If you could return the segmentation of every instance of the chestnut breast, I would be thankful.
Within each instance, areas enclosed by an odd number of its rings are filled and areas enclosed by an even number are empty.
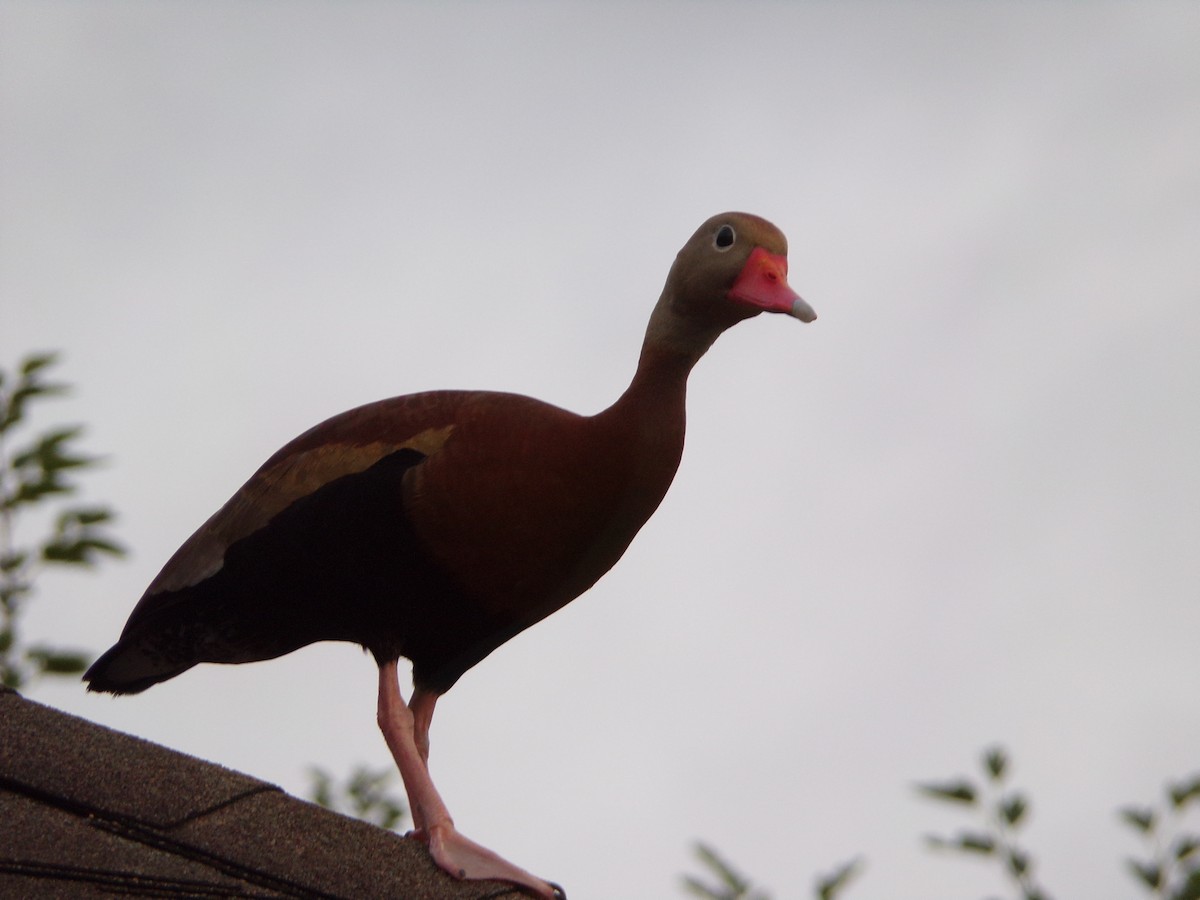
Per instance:
[[[620,405],[590,418],[526,397],[498,392],[461,394],[454,407],[453,426],[441,447],[406,474],[404,496],[406,514],[427,555],[474,600],[496,615],[527,624],[541,619],[582,593],[612,567],[661,501],[678,466],[683,442],[682,404],[677,424],[669,414],[648,429],[635,408]]]

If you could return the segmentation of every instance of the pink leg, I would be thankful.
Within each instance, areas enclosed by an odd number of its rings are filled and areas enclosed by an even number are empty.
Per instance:
[[[414,718],[414,738],[417,749],[424,763],[428,766],[429,748],[429,731],[436,703],[439,695],[434,693],[415,689],[410,701],[409,707]]]
[[[396,661],[381,663],[377,717],[379,726],[397,764],[407,792],[415,826],[422,839],[427,841],[431,855],[443,870],[460,879],[493,879],[514,883],[547,900],[562,900],[565,896],[559,889],[512,864],[457,832],[451,818],[430,777],[427,766],[429,728],[437,695],[416,691],[412,709],[405,705],[399,687]]]

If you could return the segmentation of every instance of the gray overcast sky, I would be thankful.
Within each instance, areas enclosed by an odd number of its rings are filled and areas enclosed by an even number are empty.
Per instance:
[[[967,770],[985,743],[1004,741],[1036,803],[1027,835],[1054,896],[1113,898],[1134,894],[1120,860],[1139,849],[1112,811],[1200,768],[1200,403],[1200,4],[783,4],[24,3],[0,1],[0,355],[7,367],[29,349],[60,348],[77,391],[44,419],[87,421],[90,448],[110,458],[86,494],[116,504],[133,557],[96,575],[47,577],[27,622],[29,635],[104,650],[167,556],[281,443],[330,414],[380,397],[440,386],[524,391],[582,412],[607,406],[631,375],[644,324],[676,250],[708,214],[739,207],[772,218],[790,237],[791,282],[821,314],[813,326],[763,316],[724,335],[692,376],[688,449],[674,489],[622,563],[588,595],[494,653],[443,700],[433,730],[433,771],[462,830],[584,899],[673,897],[693,838],[710,840],[782,898],[808,895],[813,874],[861,852],[870,868],[850,896],[948,900],[1000,891],[992,871],[925,853],[918,835],[955,829],[959,820],[912,797],[912,782]],[[134,699],[87,696],[78,685],[40,684],[33,698],[305,792],[305,768],[389,760],[374,726],[374,664],[352,647],[326,644],[260,666],[203,667]]]

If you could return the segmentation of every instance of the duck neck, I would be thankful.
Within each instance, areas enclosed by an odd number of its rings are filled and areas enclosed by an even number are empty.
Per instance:
[[[680,340],[681,329],[669,319],[677,314],[665,309],[665,297],[651,318],[633,379],[618,400],[591,421],[605,435],[602,444],[612,453],[608,460],[620,474],[614,481],[619,495],[612,521],[626,543],[656,509],[670,486],[682,457],[686,425],[686,391],[688,374],[715,337],[700,335],[698,340]]]
[[[682,451],[685,422],[686,384],[691,370],[718,335],[679,315],[664,296],[657,305],[649,322],[633,379],[618,401],[601,415],[634,427],[636,434],[631,436],[641,446],[654,445],[664,450],[671,448],[676,459]]]
[[[709,348],[723,330],[722,326],[697,320],[680,312],[668,294],[664,293],[655,307],[647,326],[638,367],[638,375],[646,368],[657,369],[666,366],[674,368],[681,367],[681,375],[685,380],[692,367]]]

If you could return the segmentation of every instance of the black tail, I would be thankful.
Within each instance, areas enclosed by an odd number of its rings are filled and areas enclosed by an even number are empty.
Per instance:
[[[184,665],[171,665],[163,661],[155,662],[135,644],[119,642],[93,663],[83,676],[83,681],[87,683],[89,691],[110,693],[118,695],[139,693],[157,683],[168,680],[192,667],[191,663]]]

